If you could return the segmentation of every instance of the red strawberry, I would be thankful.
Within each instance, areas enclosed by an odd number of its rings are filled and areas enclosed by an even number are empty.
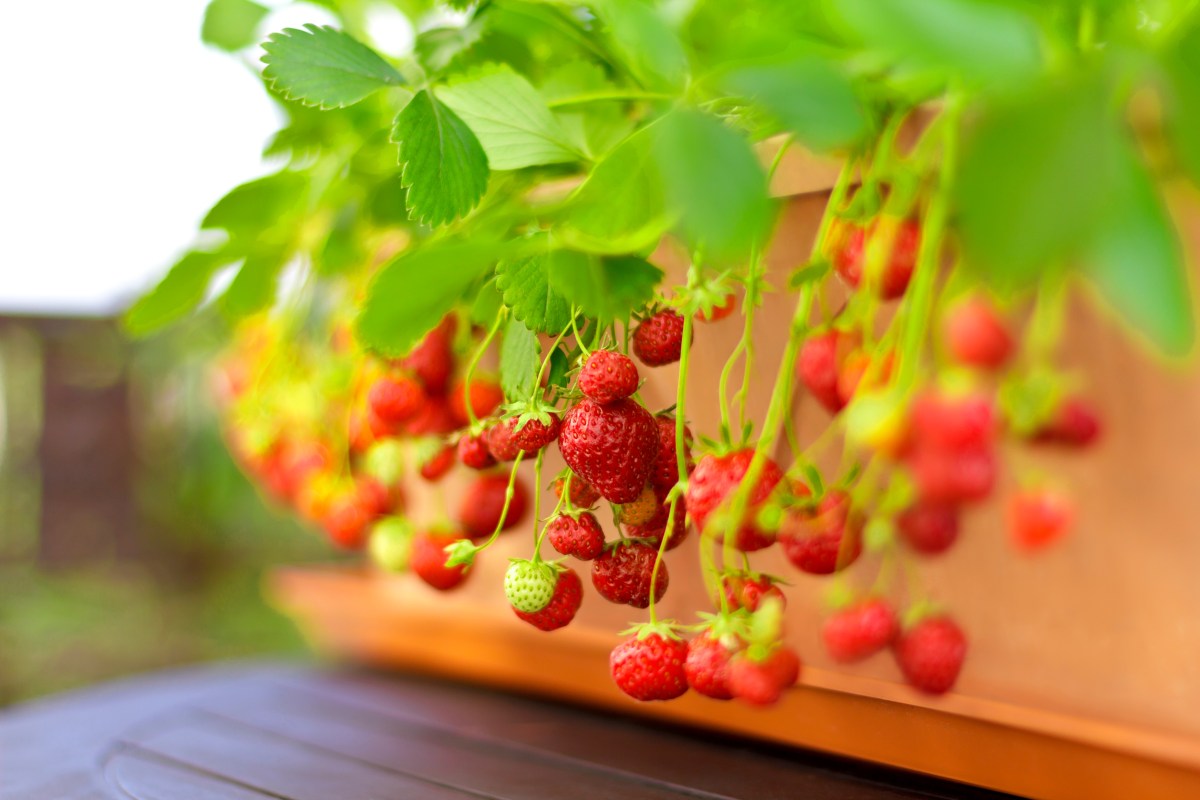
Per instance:
[[[464,489],[458,509],[457,519],[463,527],[468,538],[477,539],[490,536],[500,523],[509,479],[508,474],[480,474]],[[520,523],[528,504],[528,491],[519,476],[514,483],[514,492],[501,530],[509,530]]]
[[[681,355],[684,324],[684,318],[672,310],[662,310],[642,320],[635,329],[632,345],[635,354],[646,366],[661,366],[678,361]]]
[[[402,424],[389,422],[381,419],[369,406],[366,413],[366,421],[368,430],[373,441],[377,441],[398,436],[401,432]],[[431,406],[426,403],[418,413],[418,416]]]
[[[364,454],[375,442],[375,437],[372,431],[372,427],[368,421],[369,412],[357,410],[350,411],[347,427],[347,441],[350,452],[356,455]]]
[[[520,451],[513,439],[513,430],[515,426],[515,419],[498,420],[488,428],[486,434],[489,451],[498,462],[509,462],[515,460]]]
[[[654,519],[661,507],[660,502],[653,488],[646,485],[638,497],[632,501],[619,505],[617,512],[617,519],[620,524],[633,526],[642,525]]]
[[[610,657],[610,667],[613,678],[618,687],[628,695],[640,701],[667,700],[679,697],[687,691],[688,685],[685,668],[689,648],[685,641],[666,637],[655,632],[643,638],[633,638],[622,643],[613,650]]]
[[[600,524],[591,512],[583,512],[576,518],[566,515],[559,515],[549,522],[547,528],[547,537],[552,547],[561,554],[575,557],[588,562],[601,554],[605,544],[605,536]]]
[[[548,605],[533,614],[514,609],[514,613],[521,619],[544,631],[552,631],[563,627],[572,621],[582,602],[583,594],[581,581],[577,573],[569,568],[560,568],[553,595]]]
[[[785,554],[791,563],[802,571],[812,574],[830,574],[845,568],[855,561],[861,553],[861,520],[851,507],[850,497],[844,492],[834,489],[824,496],[815,509],[799,509],[791,511],[785,516],[781,538]]]
[[[878,279],[879,296],[886,300],[896,299],[904,294],[915,266],[920,240],[920,227],[914,220],[886,219],[874,222],[867,228],[857,225],[850,225],[840,238],[841,245],[833,260],[835,268],[841,277],[853,288],[859,288],[863,278],[868,237],[878,236],[881,225],[895,226],[890,257]]]
[[[358,500],[371,516],[377,516],[388,513],[403,505],[403,497],[398,486],[392,492],[379,481],[368,476],[361,475],[356,477],[354,487],[354,493]]]
[[[720,509],[729,514],[729,504],[749,469],[755,452],[749,448],[723,455],[708,454],[701,458],[689,480],[686,496],[688,510],[698,530],[704,532],[711,517]],[[774,543],[774,535],[759,528],[754,518],[758,508],[770,495],[782,478],[782,470],[772,459],[766,458],[755,485],[749,494],[745,515],[738,530],[735,545],[739,550],[748,551],[761,549]],[[726,525],[714,525],[713,535],[723,541]]]
[[[1080,447],[1088,446],[1096,440],[1100,433],[1100,420],[1092,406],[1081,398],[1070,398],[1060,404],[1053,418],[1041,429],[1034,434],[1033,441],[1040,443],[1049,443]]]
[[[702,313],[697,316],[702,321],[708,323],[715,322],[724,319],[732,314],[736,309],[736,295],[732,293],[725,297],[721,305],[715,306],[707,313]]]
[[[982,395],[971,395],[955,397],[928,392],[915,398],[910,410],[911,430],[915,446],[943,450],[964,450],[970,448],[990,447],[994,440],[996,432],[996,423],[993,404],[990,398]]]
[[[647,608],[650,602],[652,574],[657,555],[657,550],[639,542],[621,543],[597,556],[592,563],[592,581],[595,588],[605,599],[618,604],[625,604],[638,608]],[[654,582],[654,598],[657,603],[665,593],[669,584],[667,565],[664,561],[659,566]]]
[[[994,453],[988,448],[972,447],[960,450],[919,449],[909,456],[908,466],[917,484],[922,501],[930,503],[951,504],[984,500],[994,488],[997,467]]]
[[[554,414],[548,414],[550,422],[546,423],[536,418],[528,420],[524,423],[513,427],[512,441],[521,451],[531,454],[535,453],[555,440],[559,435],[561,424],[559,417]]]
[[[731,658],[728,675],[728,686],[735,697],[751,704],[764,706],[773,704],[781,698],[783,691],[795,684],[799,677],[801,666],[800,660],[796,652],[786,645],[780,645],[770,653],[765,660],[760,661],[751,658],[746,650]]]
[[[752,612],[757,610],[766,599],[775,598],[782,608],[786,606],[786,597],[770,576],[764,575],[753,575],[749,573],[726,574],[722,579],[722,585],[730,610],[744,608]]]
[[[1008,528],[1011,540],[1018,549],[1028,552],[1040,550],[1060,539],[1070,530],[1074,519],[1074,505],[1068,497],[1047,489],[1033,489],[1016,492],[1010,499],[1008,506]]]
[[[578,385],[584,395],[600,404],[606,404],[628,397],[637,391],[639,380],[638,371],[633,361],[627,356],[617,352],[605,350],[597,350],[592,352],[580,370],[578,377]]]
[[[477,470],[482,470],[494,466],[497,462],[490,452],[486,436],[482,434],[475,435],[467,433],[460,438],[457,447],[458,458],[466,467]]]
[[[322,523],[331,540],[340,547],[351,549],[361,548],[366,541],[368,527],[376,515],[371,510],[356,493],[348,493],[334,498],[325,513]]]
[[[902,633],[893,645],[894,656],[907,682],[919,691],[930,694],[942,694],[950,690],[956,682],[967,652],[967,642],[964,633],[954,621],[944,616],[926,618]]]
[[[454,366],[454,360],[452,346],[456,324],[453,317],[447,316],[405,357],[399,362],[403,367],[412,371],[420,380],[428,392],[435,395],[440,395],[444,393]]]
[[[891,605],[883,599],[873,598],[836,612],[827,619],[822,630],[823,641],[829,654],[836,662],[848,663],[862,660],[887,647],[899,633],[899,623]]]
[[[571,504],[577,508],[585,509],[593,506],[600,500],[600,494],[590,484],[577,475],[572,474],[570,480],[570,491],[568,499]],[[561,498],[565,479],[559,478],[553,484],[555,496]]]
[[[447,445],[437,451],[420,466],[420,476],[428,481],[435,482],[445,476],[454,465],[456,456],[456,450],[453,446]]]
[[[733,652],[723,644],[720,638],[707,632],[689,641],[685,669],[688,686],[701,694],[714,699],[727,700],[732,698],[733,694],[729,686],[729,666]]]
[[[839,377],[843,362],[848,354],[860,347],[861,338],[856,334],[832,329],[823,333],[810,336],[801,347],[796,366],[798,376],[815,399],[831,413],[837,414],[847,402],[839,390]]]
[[[961,364],[991,370],[1001,367],[1010,357],[1014,349],[1014,342],[1004,322],[990,303],[979,297],[973,296],[959,302],[952,307],[943,320],[942,334],[946,347],[954,359]]]
[[[425,402],[425,395],[419,384],[412,378],[403,374],[393,374],[380,377],[373,383],[368,392],[368,401],[370,410],[378,420],[388,425],[395,425],[412,418],[420,411]]]
[[[659,415],[655,417],[658,434],[658,448],[654,468],[650,475],[650,483],[655,489],[666,490],[672,489],[679,480],[676,441],[676,418],[668,415]],[[685,425],[684,430],[685,462],[689,471],[693,465],[690,456],[692,444],[692,433]]]
[[[461,427],[454,421],[448,405],[443,398],[429,398],[417,415],[403,423],[401,428],[402,432],[412,437],[429,436],[439,436],[451,433]]]
[[[482,419],[494,413],[504,401],[504,395],[499,385],[493,381],[476,377],[470,383],[470,403],[476,419]],[[470,421],[467,410],[466,387],[462,381],[457,381],[451,391],[449,398],[449,406],[453,418],[459,427],[468,425]]]
[[[670,513],[670,504],[665,501],[665,492],[656,496],[657,503],[654,517],[642,524],[624,524],[624,529],[627,536],[636,539],[646,539],[654,549],[658,549],[666,532]],[[681,497],[677,501],[671,536],[666,548],[668,551],[676,548],[686,539],[689,532],[687,521],[687,509],[685,499]]]
[[[597,489],[604,498],[614,503],[626,503],[638,498],[654,465],[658,443],[657,429],[652,416],[640,405],[628,398],[606,405],[601,405],[589,399],[583,399],[565,414],[558,441],[563,458],[573,471]]]
[[[463,582],[467,575],[466,565],[446,566],[447,554],[444,549],[461,538],[446,532],[418,532],[413,538],[409,566],[423,581],[438,590],[445,591],[455,588]]]
[[[905,540],[913,549],[922,554],[931,555],[942,553],[954,544],[959,534],[959,513],[957,507],[948,504],[922,501],[908,508],[897,517],[897,528]]]
[[[846,355],[840,366],[837,381],[837,394],[842,407],[849,404],[856,393],[864,377],[871,371],[870,382],[867,388],[876,388],[885,384],[890,378],[894,361],[894,354],[890,351],[883,353],[881,366],[872,371],[872,356],[864,351],[858,350]]]

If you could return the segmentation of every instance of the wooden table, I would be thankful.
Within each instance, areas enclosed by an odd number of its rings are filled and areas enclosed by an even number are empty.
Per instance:
[[[217,800],[382,800],[484,798],[713,798],[877,800],[926,797],[996,798],[995,793],[859,763],[666,727],[424,677],[294,665],[254,664],[189,669],[138,678],[40,701],[0,713],[0,797],[4,800],[98,800],[102,798]]]

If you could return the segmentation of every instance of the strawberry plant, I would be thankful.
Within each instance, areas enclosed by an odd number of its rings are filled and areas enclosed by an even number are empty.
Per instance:
[[[611,656],[615,682],[635,699],[672,699],[691,688],[715,698],[770,704],[801,676],[800,656],[782,639],[787,580],[754,569],[758,552],[778,547],[798,573],[835,575],[824,639],[834,660],[858,661],[890,648],[905,680],[927,694],[950,691],[968,657],[968,636],[900,562],[942,556],[959,539],[963,511],[992,497],[1005,470],[1027,485],[1010,500],[1011,541],[1022,553],[1055,546],[1075,517],[1068,493],[1008,461],[1000,444],[1086,448],[1099,435],[1101,420],[1058,353],[1067,300],[1080,290],[1113,311],[1136,340],[1176,360],[1194,349],[1194,314],[1182,247],[1163,189],[1200,180],[1200,18],[1191,2],[1010,3],[945,0],[657,3],[633,0],[400,3],[418,32],[402,57],[380,55],[360,1],[325,0],[341,24],[274,31],[262,45],[262,84],[287,121],[264,150],[276,170],[221,197],[201,223],[204,235],[127,314],[129,329],[146,334],[201,307],[230,320],[232,344],[215,381],[232,451],[257,482],[348,549],[366,546],[382,568],[414,573],[437,590],[457,588],[502,532],[530,531],[532,549],[509,570],[504,587],[516,617],[546,631],[569,624],[587,591],[567,558],[587,563],[597,597],[649,612]],[[768,278],[767,249],[782,220],[768,187],[791,152],[803,149],[835,157],[841,165],[807,258]],[[655,606],[670,587],[665,555],[695,531],[697,563],[674,554],[671,571],[699,570],[713,600],[696,622],[660,620]],[[212,0],[204,29],[210,42],[234,51],[251,45],[265,10],[249,0]],[[478,471],[441,518],[410,519],[405,497],[457,469]],[[754,345],[766,295],[782,295],[792,308],[781,359],[767,364]],[[709,352],[695,345],[697,323],[743,328],[732,352]],[[798,439],[793,400],[812,397],[827,429],[811,442]],[[676,381],[672,408],[648,408],[638,388],[655,373]],[[721,423],[698,431],[688,418],[695,390],[717,397]],[[726,361],[718,382],[701,388],[687,383],[694,359]],[[758,373],[776,376],[762,418],[750,416],[750,385]],[[665,277],[670,254],[687,254],[681,279]],[[552,482],[559,501],[544,515],[541,490]],[[544,469],[548,451],[568,464],[556,477]]]

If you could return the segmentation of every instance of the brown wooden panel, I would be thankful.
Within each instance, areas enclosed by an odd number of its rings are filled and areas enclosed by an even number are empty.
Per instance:
[[[163,761],[150,754],[133,749],[123,749],[111,754],[103,769],[108,783],[134,800],[214,800],[281,800],[281,796],[264,793],[194,769]]]

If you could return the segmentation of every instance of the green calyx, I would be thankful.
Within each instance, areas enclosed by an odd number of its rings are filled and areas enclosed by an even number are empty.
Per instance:
[[[685,628],[673,620],[659,620],[635,624],[622,631],[620,635],[635,636],[640,641],[645,640],[654,634],[666,639],[680,641],[684,638],[681,633]]]

